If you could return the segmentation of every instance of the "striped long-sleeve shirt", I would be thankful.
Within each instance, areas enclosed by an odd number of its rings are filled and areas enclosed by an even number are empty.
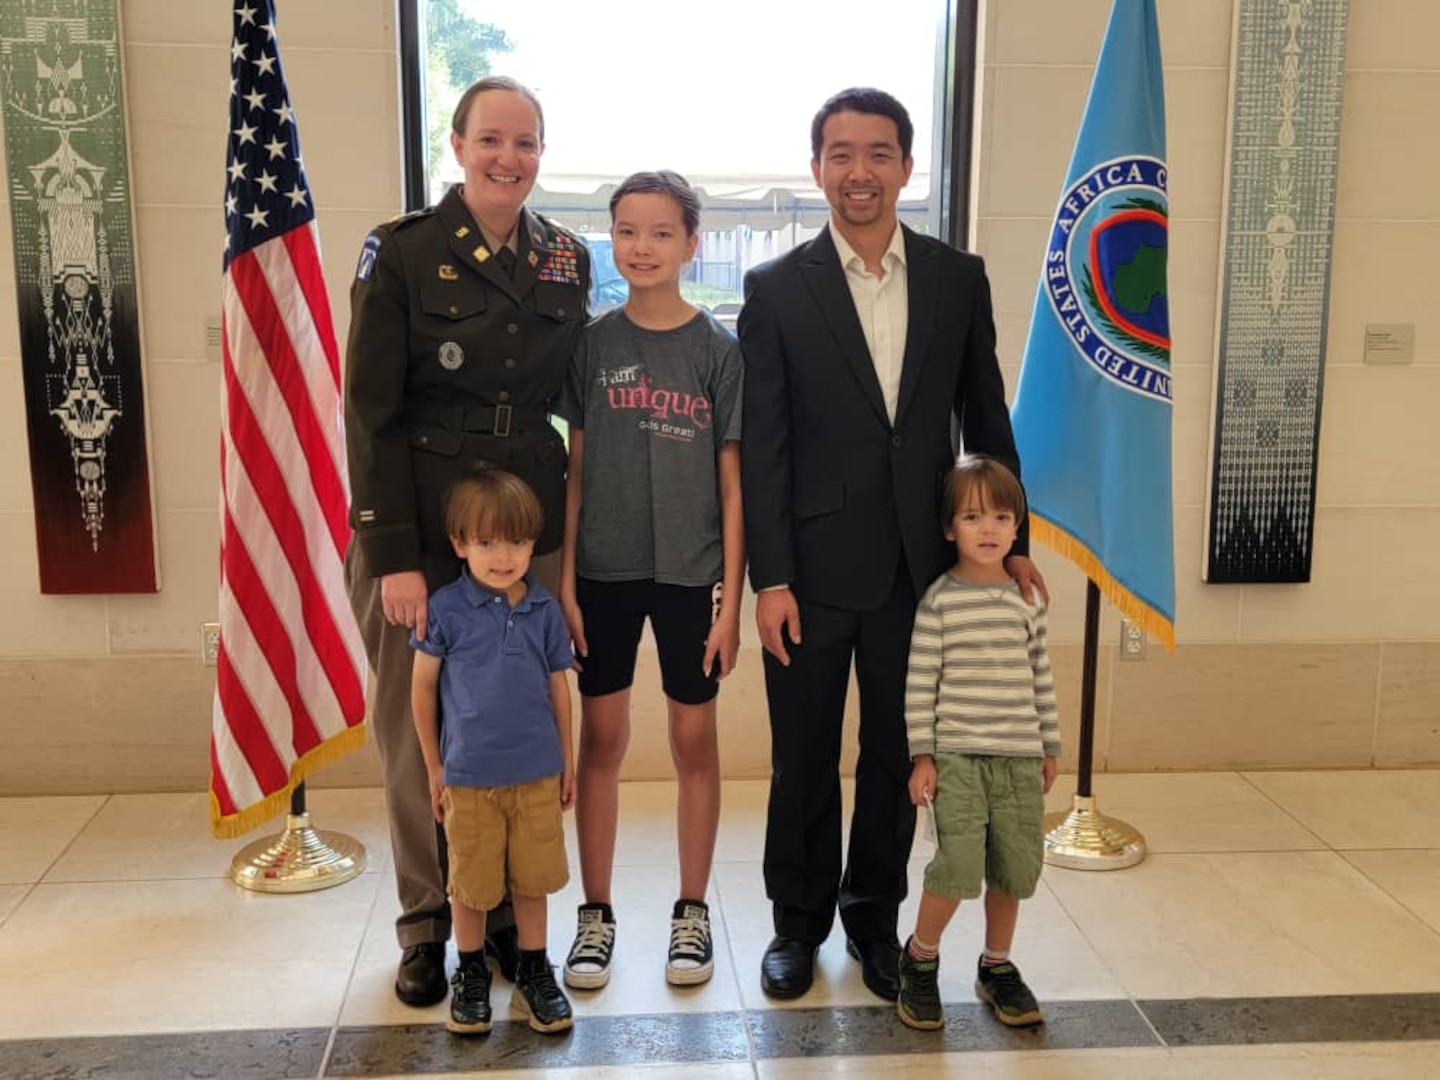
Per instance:
[[[973,585],[959,580],[947,572],[928,587],[918,607],[910,647],[905,706],[910,755],[945,753],[1023,757],[1060,756],[1060,742],[1053,678],[1048,655],[1045,606],[1026,603],[1013,580],[1002,586]]]

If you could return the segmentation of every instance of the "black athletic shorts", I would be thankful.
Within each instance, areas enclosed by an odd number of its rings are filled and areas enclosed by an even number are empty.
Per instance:
[[[706,639],[720,609],[721,583],[705,586],[686,586],[656,583],[652,580],[605,582],[579,577],[576,584],[577,599],[583,618],[588,655],[580,657],[579,690],[583,696],[603,696],[632,686],[639,644],[645,620],[648,616],[657,645],[664,694],[680,704],[695,705],[710,702],[718,692],[719,661],[717,656],[709,672],[702,671]]]

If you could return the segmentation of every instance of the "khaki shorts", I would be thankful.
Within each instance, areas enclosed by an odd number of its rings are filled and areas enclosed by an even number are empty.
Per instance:
[[[441,796],[449,851],[448,895],[469,909],[486,911],[498,905],[507,891],[524,897],[541,897],[560,891],[569,881],[558,775],[515,786],[495,788],[446,787]]]
[[[936,756],[937,772],[935,814],[938,837],[937,852],[925,871],[924,888],[933,894],[966,901],[980,896],[982,883],[1016,899],[1030,898],[1037,888],[1043,861],[1043,759],[941,754]]]

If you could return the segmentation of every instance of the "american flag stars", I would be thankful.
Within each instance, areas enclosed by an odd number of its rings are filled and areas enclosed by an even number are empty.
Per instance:
[[[290,105],[280,64],[273,46],[275,31],[272,21],[261,22],[256,16],[269,5],[256,6],[244,1],[233,9],[235,34],[231,47],[231,94],[225,201],[226,227],[225,264],[246,250],[313,219],[313,209],[295,131],[295,113]]]

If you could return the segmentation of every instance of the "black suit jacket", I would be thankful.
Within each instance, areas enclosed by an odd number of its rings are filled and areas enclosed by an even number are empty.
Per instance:
[[[815,238],[747,274],[738,330],[745,366],[742,478],[750,575],[754,589],[789,583],[800,598],[854,611],[876,609],[890,594],[902,552],[917,595],[955,559],[954,545],[945,540],[939,516],[942,485],[955,461],[954,418],[967,451],[992,455],[1019,469],[996,353],[991,297],[982,259],[905,229],[908,323],[895,422],[891,423],[829,226]]]

